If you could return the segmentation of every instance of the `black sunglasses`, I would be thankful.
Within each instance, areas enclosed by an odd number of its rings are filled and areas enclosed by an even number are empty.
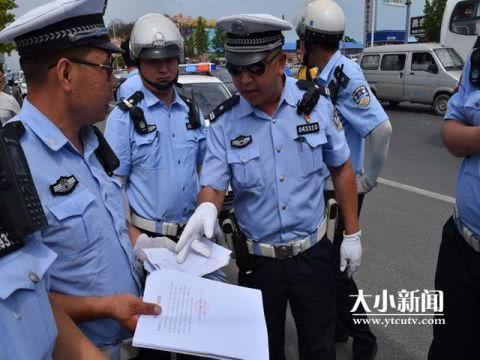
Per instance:
[[[259,76],[265,73],[267,65],[274,61],[282,52],[278,52],[268,60],[262,60],[253,64],[242,66],[229,63],[226,64],[226,68],[229,73],[234,76],[240,75],[245,69],[250,75],[254,75]]]
[[[106,72],[108,77],[110,78],[112,76],[114,59],[112,58],[110,62],[110,65],[103,64],[99,64],[90,62],[75,58],[67,58],[70,62],[78,64],[83,65],[94,67],[98,67],[105,71]],[[51,65],[47,69],[51,69],[58,65],[56,64],[58,63]]]

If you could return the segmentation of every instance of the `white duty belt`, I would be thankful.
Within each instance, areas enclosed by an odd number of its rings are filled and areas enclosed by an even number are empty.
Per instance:
[[[250,239],[247,239],[247,246],[250,254],[260,256],[279,259],[287,259],[295,256],[307,250],[319,242],[323,238],[326,233],[327,227],[327,221],[323,221],[319,228],[306,238],[293,240],[286,244],[280,244],[276,245],[274,244],[260,243]]]
[[[464,239],[467,243],[467,244],[471,246],[473,250],[480,253],[480,237],[477,235],[465,225],[461,222],[460,218],[457,216],[458,212],[458,211],[455,207],[453,216],[455,224],[458,230]]]
[[[174,223],[164,222],[159,222],[152,220],[146,219],[136,214],[132,211],[131,219],[131,223],[138,228],[145,230],[151,233],[159,234],[165,236],[169,236],[176,237],[180,236],[184,228],[185,224]]]

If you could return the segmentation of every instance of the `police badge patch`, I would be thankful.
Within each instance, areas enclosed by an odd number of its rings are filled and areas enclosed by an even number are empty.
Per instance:
[[[62,196],[70,194],[75,188],[78,184],[79,183],[75,176],[71,175],[73,176],[67,177],[63,176],[59,178],[55,184],[51,185],[50,186],[50,190],[53,196]]]
[[[241,148],[245,147],[251,143],[252,143],[252,137],[250,136],[246,136],[242,135],[233,140],[231,140],[231,146],[235,148]]]
[[[370,101],[370,94],[368,89],[366,85],[361,85],[354,90],[352,94],[352,97],[355,103],[360,107],[365,107],[369,105]]]

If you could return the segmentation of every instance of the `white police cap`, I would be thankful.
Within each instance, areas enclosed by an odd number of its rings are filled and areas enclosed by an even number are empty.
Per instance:
[[[107,5],[107,0],[55,0],[33,9],[16,20],[0,32],[0,43],[6,43],[15,42],[20,56],[31,56],[63,49],[82,46],[90,46],[104,49],[111,52],[124,52],[119,48],[111,43],[103,18]]]
[[[266,57],[271,50],[281,47],[284,43],[283,31],[291,30],[292,26],[286,21],[268,14],[242,14],[232,16],[222,17],[217,22],[217,27],[226,32],[225,55],[228,62],[237,65],[248,65],[259,61]]]

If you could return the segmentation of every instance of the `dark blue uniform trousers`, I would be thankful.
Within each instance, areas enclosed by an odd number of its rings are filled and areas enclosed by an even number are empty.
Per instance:
[[[284,360],[285,326],[287,303],[290,305],[297,329],[299,348],[299,360],[334,360],[336,356],[334,339],[335,325],[335,291],[334,250],[330,241],[325,236],[321,241],[306,251],[294,257],[282,260],[256,256],[251,257],[255,265],[252,273],[239,272],[238,285],[261,290],[268,331],[270,360]]]

